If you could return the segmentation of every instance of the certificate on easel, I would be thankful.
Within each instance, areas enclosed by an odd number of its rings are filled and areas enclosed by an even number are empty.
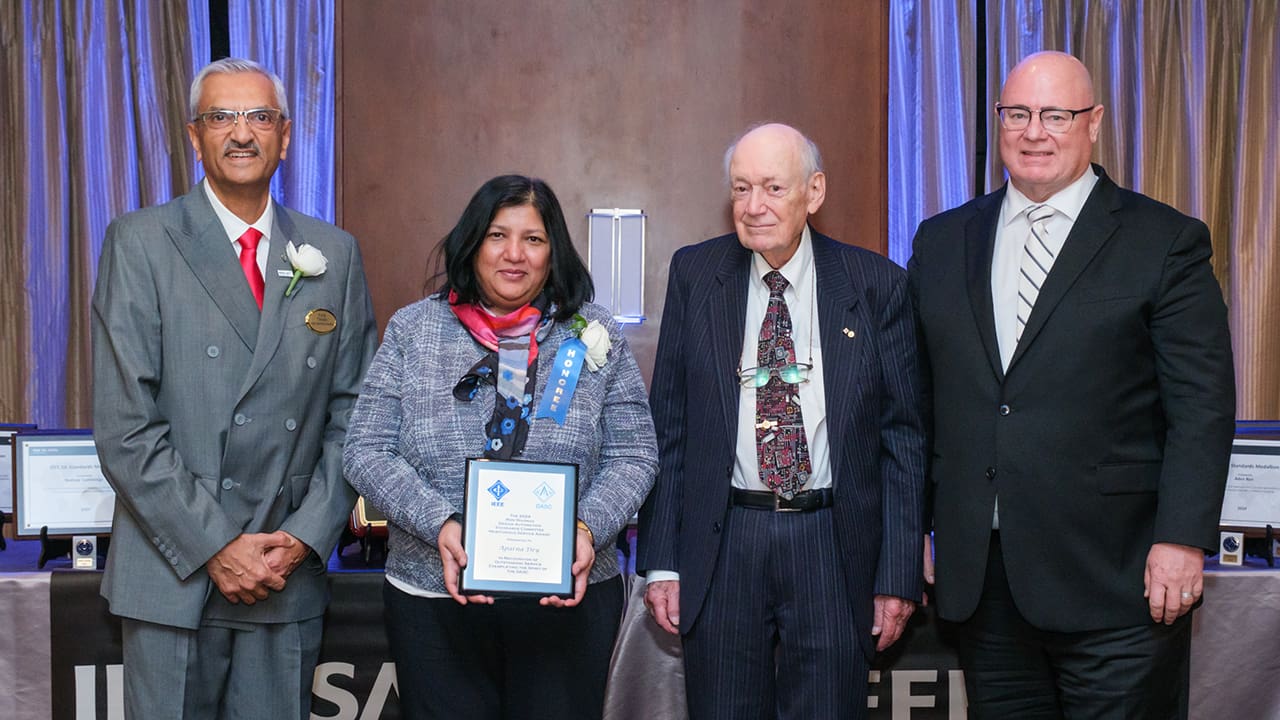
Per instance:
[[[578,467],[572,464],[476,459],[468,459],[465,490],[463,543],[469,560],[460,581],[464,594],[552,596],[573,597],[572,565],[574,558]]]
[[[43,531],[50,537],[70,537],[76,535],[107,535],[111,533],[115,494],[102,472],[91,430],[84,429],[58,429],[20,432],[12,436],[14,460],[14,497],[15,535],[20,538],[40,537]]]
[[[35,430],[37,426],[33,424],[0,423],[0,514],[12,513],[14,493],[13,482],[13,473],[12,436],[17,432]]]
[[[1237,436],[1233,443],[1228,476],[1220,520],[1221,526],[1247,528],[1264,528],[1270,525],[1280,525],[1280,440]]]

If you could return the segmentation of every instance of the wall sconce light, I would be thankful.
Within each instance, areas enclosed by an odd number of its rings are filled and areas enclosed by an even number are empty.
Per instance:
[[[597,208],[589,213],[588,265],[595,287],[595,302],[610,309],[615,320],[620,323],[641,323],[644,319],[644,290],[646,214],[641,209]]]

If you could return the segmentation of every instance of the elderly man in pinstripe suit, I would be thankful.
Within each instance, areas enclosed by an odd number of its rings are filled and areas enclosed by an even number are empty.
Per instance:
[[[647,574],[646,604],[660,627],[682,635],[691,718],[864,718],[869,661],[899,637],[919,595],[924,440],[919,412],[914,327],[904,271],[881,256],[833,240],[809,229],[807,219],[825,200],[825,180],[816,146],[792,127],[765,124],[744,134],[726,154],[736,232],[682,249],[672,259],[651,395],[660,455],[658,483],[641,513],[638,567]]]

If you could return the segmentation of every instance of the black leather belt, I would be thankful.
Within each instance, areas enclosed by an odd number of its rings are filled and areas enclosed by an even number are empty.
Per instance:
[[[779,512],[805,512],[830,507],[833,503],[833,492],[831,488],[805,491],[796,494],[789,500],[773,492],[748,490],[733,488],[731,494],[730,505]]]

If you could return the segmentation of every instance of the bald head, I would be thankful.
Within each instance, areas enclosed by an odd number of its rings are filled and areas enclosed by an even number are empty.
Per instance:
[[[1097,140],[1104,109],[1095,102],[1093,86],[1088,71],[1078,59],[1062,52],[1040,52],[1027,57],[1017,64],[1006,79],[998,106],[1004,108],[1019,108],[1031,111],[1031,122],[1024,128],[1011,130],[1001,125],[999,137],[1000,154],[1014,186],[1033,201],[1043,202],[1081,177],[1088,170],[1093,143]],[[1073,118],[1067,131],[1052,132],[1045,130],[1040,113],[1044,110],[1068,111]]]
[[[822,171],[820,154],[816,145],[799,131],[791,126],[779,123],[767,123],[752,127],[736,139],[726,150],[723,161],[726,177],[730,177],[730,167],[734,153],[742,142],[750,138],[752,143],[764,143],[778,147],[790,146],[800,159],[802,172],[807,176]]]
[[[1095,102],[1093,86],[1088,70],[1079,59],[1066,53],[1055,51],[1043,51],[1028,56],[1018,63],[1008,74],[1001,96],[1001,104],[1009,104],[1004,100],[1005,92],[1012,86],[1018,87],[1039,82],[1051,84],[1062,92],[1071,96],[1073,108],[1091,105]]]

